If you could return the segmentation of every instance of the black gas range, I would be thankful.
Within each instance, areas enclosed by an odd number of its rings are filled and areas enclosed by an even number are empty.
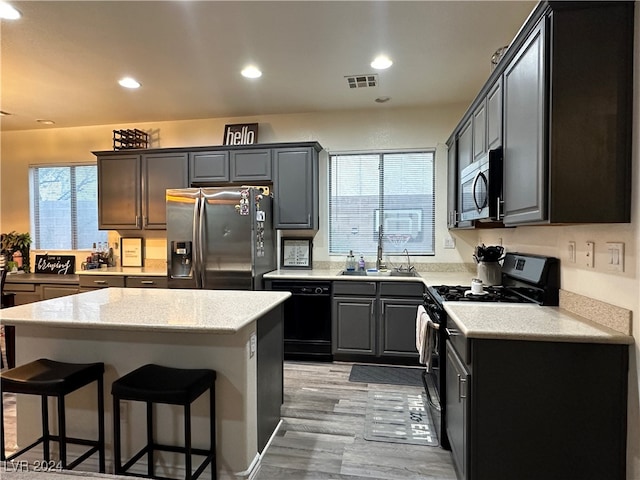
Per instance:
[[[443,302],[488,302],[533,303],[541,305],[558,305],[560,275],[559,270],[559,262],[558,258],[516,253],[507,253],[504,258],[502,268],[502,285],[498,286],[483,287],[482,292],[478,294],[473,293],[470,285],[450,286],[446,285],[430,286],[424,296],[424,307],[434,326],[428,329],[428,334],[435,337],[430,341],[433,346],[428,364],[423,375],[429,406],[441,446],[446,449],[450,449],[446,431],[446,360],[445,346],[447,338],[447,316],[443,306]]]

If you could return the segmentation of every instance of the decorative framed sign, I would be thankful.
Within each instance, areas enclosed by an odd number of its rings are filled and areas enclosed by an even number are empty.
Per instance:
[[[258,123],[250,123],[248,124],[229,124],[225,125],[223,141],[223,145],[243,145],[258,144]]]
[[[291,268],[312,269],[312,238],[281,238],[281,267],[286,268]]]
[[[137,237],[121,238],[120,240],[121,254],[121,267],[143,267],[143,238]]]
[[[35,255],[35,268],[34,273],[40,273],[64,275],[68,275],[75,274],[75,263],[76,259],[74,255],[50,255],[47,254],[43,255]]]

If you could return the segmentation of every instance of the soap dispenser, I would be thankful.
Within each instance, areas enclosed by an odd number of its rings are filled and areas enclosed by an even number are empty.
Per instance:
[[[355,258],[351,250],[350,251],[348,257],[347,255],[346,266],[346,270],[349,271],[355,271],[356,263]]]
[[[361,253],[358,263],[358,270],[361,271],[365,271],[365,261],[363,256]]]

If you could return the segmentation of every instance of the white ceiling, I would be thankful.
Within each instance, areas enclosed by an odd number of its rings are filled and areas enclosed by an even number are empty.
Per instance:
[[[511,41],[537,2],[490,1],[308,1],[266,1],[10,1],[24,15],[17,21],[1,20],[1,74],[0,109],[13,115],[1,117],[2,130],[42,129],[90,125],[324,111],[329,110],[412,107],[472,101],[489,75],[491,54]],[[394,66],[379,73],[379,87],[349,90],[345,75],[376,73],[368,63],[381,52],[393,58]],[[252,81],[239,76],[240,69],[253,62],[263,70],[263,77]],[[133,91],[121,88],[116,81],[127,74],[140,80],[143,88]],[[54,127],[38,124],[35,119],[51,119],[57,123]],[[373,101],[383,95],[392,99],[383,105]]]

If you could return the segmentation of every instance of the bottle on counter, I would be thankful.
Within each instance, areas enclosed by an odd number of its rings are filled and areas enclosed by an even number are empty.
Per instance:
[[[359,259],[358,262],[358,270],[361,271],[365,271],[366,267],[366,264],[363,255],[361,254]]]
[[[356,263],[355,258],[352,252],[352,250],[350,250],[348,257],[347,255],[346,263],[345,267],[347,271],[355,271],[356,267]]]

